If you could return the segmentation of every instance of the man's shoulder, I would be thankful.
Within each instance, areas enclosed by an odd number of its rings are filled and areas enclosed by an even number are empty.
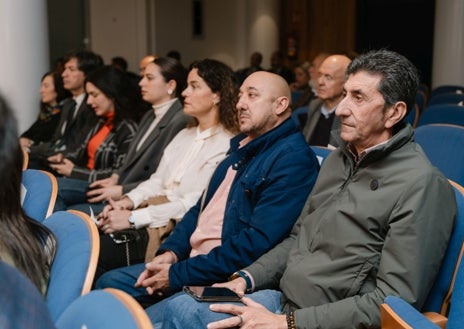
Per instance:
[[[284,136],[283,136],[274,142],[264,153],[265,156],[269,158],[274,158],[277,160],[280,158],[287,162],[291,157],[291,163],[287,163],[290,166],[299,162],[304,162],[309,164],[311,161],[318,162],[314,155],[311,151],[309,146],[306,142],[303,136],[300,131],[296,131],[292,133]]]

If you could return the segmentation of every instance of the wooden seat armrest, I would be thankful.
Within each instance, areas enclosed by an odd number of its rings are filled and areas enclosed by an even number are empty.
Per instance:
[[[441,314],[433,312],[424,312],[423,315],[432,322],[438,326],[443,329],[445,329],[447,324],[447,318]]]
[[[381,321],[381,328],[384,329],[414,329],[410,326],[393,311],[390,306],[385,303],[384,303],[380,305]]]

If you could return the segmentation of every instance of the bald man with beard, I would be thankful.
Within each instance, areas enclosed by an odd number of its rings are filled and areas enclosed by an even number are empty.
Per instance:
[[[308,144],[313,145],[326,146],[330,145],[336,147],[337,143],[331,135],[331,132],[340,128],[340,121],[335,115],[335,111],[337,106],[343,98],[343,87],[345,80],[345,71],[351,61],[346,55],[331,55],[324,60],[321,64],[318,71],[319,75],[317,81],[317,94],[318,98],[314,99],[308,106],[307,118],[306,123],[303,129],[303,134]]]
[[[217,167],[205,192],[196,205],[190,209],[175,228],[172,234],[160,247],[153,261],[108,272],[97,281],[96,288],[112,287],[124,290],[140,300],[155,303],[166,295],[176,294],[148,308],[147,312],[155,326],[161,321],[165,305],[174,301],[181,292],[183,286],[194,285],[207,285],[216,282],[225,282],[235,271],[250,264],[260,256],[288,236],[318,175],[318,161],[307,145],[297,126],[291,118],[290,101],[290,90],[286,81],[278,75],[264,71],[258,71],[246,78],[239,91],[237,109],[241,133],[231,139],[229,154]]]

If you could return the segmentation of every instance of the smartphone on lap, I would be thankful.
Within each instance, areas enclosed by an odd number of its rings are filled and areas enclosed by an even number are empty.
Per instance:
[[[196,300],[200,302],[237,302],[241,300],[241,297],[236,293],[228,288],[224,287],[200,286],[184,286],[183,291],[192,297]]]

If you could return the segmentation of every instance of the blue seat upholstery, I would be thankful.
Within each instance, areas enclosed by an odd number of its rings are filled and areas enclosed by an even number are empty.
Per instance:
[[[416,103],[414,107],[406,116],[405,116],[403,120],[407,122],[414,128],[415,128],[418,122],[420,114],[419,106]]]
[[[135,329],[151,329],[153,327],[148,316],[138,302],[125,292],[118,290],[109,288],[102,290],[94,290],[87,294],[80,297],[71,304],[62,314],[56,322],[57,329],[79,329],[83,328],[90,329],[99,329],[103,328],[120,329],[124,329],[128,328]]]
[[[428,100],[426,92],[422,90],[418,90],[416,93],[416,104],[418,107],[419,113],[421,113],[425,108],[428,102]]]
[[[428,125],[420,126],[415,129],[415,141],[421,146],[433,165],[443,172],[446,177],[464,186],[464,127],[444,124],[435,124],[433,125]]]
[[[322,165],[322,164],[326,158],[331,152],[332,150],[327,147],[311,145],[310,147],[314,152],[315,153],[320,165]]]
[[[423,308],[423,311],[446,314],[449,308],[450,288],[452,285],[453,275],[455,274],[459,258],[464,248],[463,246],[464,238],[464,190],[462,186],[452,181],[450,181],[454,188],[457,205],[457,215],[450,240],[439,272]]]
[[[430,97],[443,93],[460,93],[458,92],[464,93],[464,86],[460,85],[442,85],[435,87],[431,92]]]
[[[92,286],[98,260],[98,255],[100,246],[98,230],[95,224],[89,218],[86,214],[76,211],[59,211],[54,213],[43,222],[54,234],[57,240],[57,250],[56,255],[51,267],[49,284],[46,296],[46,302],[53,320],[56,321],[57,319],[66,308],[69,305],[80,296],[90,291]]]
[[[22,273],[15,268],[0,260],[0,305],[2,305],[0,311],[0,327],[3,329],[26,328],[41,329],[49,329],[54,327],[46,305],[42,295],[33,283]]]
[[[409,304],[399,297],[395,296],[387,296],[381,306],[381,313],[382,329],[413,329],[417,328],[424,329],[440,329],[440,327],[429,320],[421,313]]]
[[[439,93],[441,94],[437,94],[430,98],[428,105],[431,106],[431,105],[442,104],[457,104],[463,101],[464,101],[464,94],[462,93]]]
[[[431,321],[423,314],[418,311],[408,303],[399,297],[395,296],[388,296],[381,308],[382,325],[382,329],[400,329],[404,328],[437,329],[443,327],[437,325]],[[464,318],[464,262],[460,261],[452,296],[450,311],[447,320],[444,319],[445,323],[441,322],[440,325],[446,325],[446,329],[459,329],[463,328]]]
[[[434,318],[446,321],[446,315],[448,319],[447,329],[453,329],[462,328],[464,316],[464,263],[462,259],[464,251],[463,243],[464,239],[464,191],[463,187],[451,181],[454,189],[457,203],[457,217],[450,241],[443,261],[435,283],[422,310],[424,312],[433,312],[441,314],[443,317],[434,316]],[[395,328],[440,328],[427,319],[419,312],[406,302],[399,297],[389,296],[385,300],[385,304],[381,306],[382,326],[383,329]]]
[[[28,216],[40,222],[52,214],[57,195],[57,179],[50,173],[45,171],[32,169],[25,169],[22,174],[23,196],[22,207]]]
[[[420,126],[428,124],[451,124],[464,126],[464,107],[459,105],[451,104],[435,104],[437,105],[428,106],[421,114],[418,121],[417,126]]]
[[[308,106],[304,106],[296,109],[291,113],[292,118],[300,129],[303,129],[307,119],[307,116]]]

